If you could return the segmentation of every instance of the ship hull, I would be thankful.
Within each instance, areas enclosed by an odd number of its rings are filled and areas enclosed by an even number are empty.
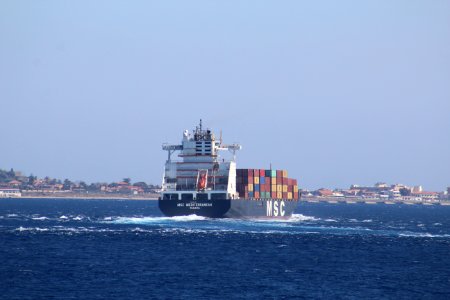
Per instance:
[[[224,199],[222,200],[163,200],[159,200],[158,203],[160,209],[163,214],[170,217],[177,216],[195,215],[213,218],[289,218],[297,207],[298,201],[294,200],[268,199]]]

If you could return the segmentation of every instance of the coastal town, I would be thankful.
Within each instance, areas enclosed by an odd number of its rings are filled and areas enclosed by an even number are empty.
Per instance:
[[[91,183],[89,184],[83,181],[72,181],[68,179],[61,180],[48,177],[41,178],[31,175],[27,176],[18,171],[11,170],[7,171],[0,169],[0,197],[53,197],[58,198],[62,197],[67,198],[71,197],[92,198],[98,197],[103,198],[109,197],[114,198],[157,198],[160,191],[161,187],[157,185],[148,184],[144,182],[138,182],[132,183],[130,178],[123,178],[121,181],[108,183],[103,182]]]
[[[26,176],[22,172],[11,169],[9,171],[0,169],[0,198],[11,197],[61,197],[68,198],[72,197],[93,198],[132,198],[153,199],[157,198],[161,188],[160,186],[143,182],[132,182],[130,178],[124,178],[120,181],[111,183],[99,182],[89,184],[83,181],[72,181],[68,179],[61,180],[48,177],[41,178],[31,175]],[[331,203],[345,202],[347,203],[360,202],[373,203],[382,202],[390,204],[397,203],[450,204],[450,186],[444,191],[425,191],[422,186],[410,186],[402,184],[390,184],[379,182],[371,186],[352,185],[347,189],[337,189],[322,188],[314,190],[299,189],[302,201],[317,202],[323,201]]]

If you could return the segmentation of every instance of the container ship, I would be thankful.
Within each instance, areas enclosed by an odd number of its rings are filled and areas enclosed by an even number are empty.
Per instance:
[[[236,152],[242,148],[240,144],[233,144],[227,145],[222,143],[222,136],[218,140],[210,129],[203,130],[201,119],[200,124],[191,132],[184,130],[181,144],[177,145],[163,144],[162,149],[168,152],[163,179],[161,194],[158,202],[159,208],[163,214],[170,217],[175,216],[195,215],[213,218],[289,218],[297,206],[300,196],[296,179],[288,178],[287,170],[257,169],[236,169]],[[218,155],[220,151],[231,151],[231,159],[225,159]],[[178,152],[178,160],[171,159],[175,152]]]

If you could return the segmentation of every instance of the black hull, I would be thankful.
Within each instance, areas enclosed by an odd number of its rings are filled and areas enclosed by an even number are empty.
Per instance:
[[[170,217],[177,216],[195,215],[213,218],[289,218],[292,214],[297,206],[298,202],[297,200],[263,199],[225,199],[221,200],[171,200],[159,200],[158,203],[160,209],[163,214]]]

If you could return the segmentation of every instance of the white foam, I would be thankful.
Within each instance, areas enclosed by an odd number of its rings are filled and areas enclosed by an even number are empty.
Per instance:
[[[83,217],[77,216],[78,217],[74,217],[73,220],[78,221],[83,219]]]
[[[64,215],[60,216],[60,219],[68,219],[68,217]]]
[[[119,224],[150,224],[168,222],[174,221],[175,222],[183,222],[196,221],[207,220],[208,218],[200,216],[194,215],[190,215],[186,216],[164,217],[120,217],[116,218],[113,222]]]
[[[310,221],[318,221],[321,219],[311,216],[306,216],[302,214],[292,214],[292,215],[287,221],[293,222]]]
[[[41,228],[37,227],[33,228],[25,227],[20,226],[20,227],[15,229],[15,231],[24,232],[29,231],[33,231],[42,232],[49,231],[49,229],[47,228]]]
[[[410,232],[406,232],[404,233],[400,233],[399,236],[404,237],[409,237],[426,238],[450,238],[450,234],[440,234],[422,233]]]
[[[48,220],[48,218],[46,217],[34,217],[31,219],[36,220]]]

